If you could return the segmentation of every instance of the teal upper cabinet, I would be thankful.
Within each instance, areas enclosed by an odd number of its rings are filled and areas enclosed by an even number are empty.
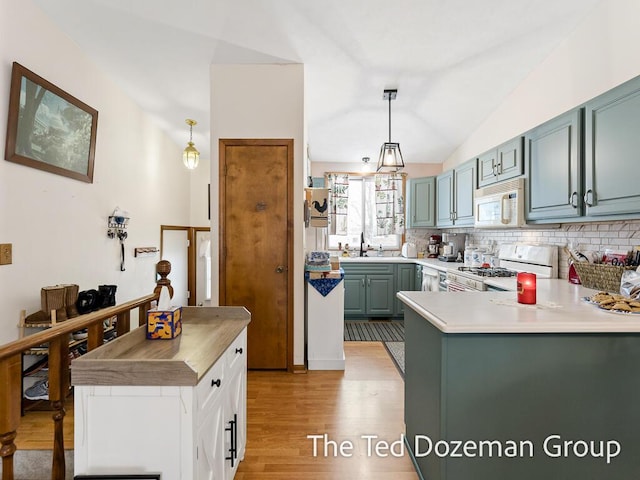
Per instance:
[[[436,177],[436,225],[439,227],[462,226],[473,225],[474,221],[473,200],[474,192],[476,188],[476,159],[472,159],[453,170],[447,171]]]
[[[525,161],[529,185],[526,196],[526,221],[556,220],[577,217],[583,215],[582,188],[582,122],[583,110],[579,108],[559,116],[537,127],[525,134]]]
[[[478,187],[482,187],[505,180],[519,176],[523,174],[523,137],[519,136],[483,154],[478,157]]]
[[[409,179],[409,193],[407,219],[407,228],[428,227],[434,227],[436,223],[435,218],[435,188],[436,177],[426,177],[422,178]]]
[[[437,198],[436,207],[436,223],[438,227],[442,227],[453,226],[454,192],[454,179],[453,170],[450,170],[441,174],[436,177],[436,194]]]
[[[640,152],[640,77],[625,83],[587,103],[585,107],[585,187],[584,200],[586,207],[586,215],[593,216],[620,214],[637,214],[640,210],[640,181],[638,181],[638,171]]]
[[[461,165],[454,170],[455,205],[454,216],[454,224],[458,226],[474,225],[474,192],[476,188],[476,160],[474,159]]]

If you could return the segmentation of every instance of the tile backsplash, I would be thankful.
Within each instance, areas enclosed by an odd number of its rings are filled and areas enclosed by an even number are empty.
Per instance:
[[[578,223],[563,224],[558,228],[548,228],[541,227],[501,230],[477,229],[471,228],[446,230],[424,229],[407,229],[406,234],[406,240],[416,244],[418,252],[425,251],[430,235],[446,232],[465,233],[468,237],[469,243],[476,246],[485,247],[507,243],[523,242],[537,244],[550,244],[558,246],[559,268],[559,276],[566,279],[568,275],[568,257],[562,248],[569,245],[581,251],[603,251],[607,249],[624,253],[640,244],[640,220],[629,220],[627,221]]]

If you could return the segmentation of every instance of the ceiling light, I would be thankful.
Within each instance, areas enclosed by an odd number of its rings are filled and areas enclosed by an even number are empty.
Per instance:
[[[190,139],[187,146],[183,152],[183,162],[186,167],[191,170],[195,169],[198,165],[199,161],[199,151],[196,149],[192,140],[192,127],[198,123],[194,120],[190,119],[186,119],[185,121],[190,127]]]
[[[385,89],[383,95],[383,99],[389,101],[389,141],[384,143],[381,147],[377,170],[386,169],[394,171],[404,168],[404,164],[399,143],[391,142],[391,100],[395,99],[397,95],[397,89]]]

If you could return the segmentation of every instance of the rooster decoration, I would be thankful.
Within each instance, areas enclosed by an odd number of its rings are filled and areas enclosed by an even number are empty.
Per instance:
[[[315,199],[312,203],[316,211],[318,211],[320,213],[324,213],[327,209],[327,200],[328,199],[324,198],[322,205],[316,200]]]

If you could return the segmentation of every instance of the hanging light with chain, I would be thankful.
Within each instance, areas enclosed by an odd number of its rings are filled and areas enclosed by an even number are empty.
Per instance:
[[[199,161],[199,151],[196,149],[192,140],[192,127],[198,123],[194,120],[190,119],[186,119],[185,122],[189,125],[190,129],[190,138],[187,146],[183,152],[183,162],[186,167],[191,170],[195,169],[198,165]]]
[[[397,93],[397,89],[384,89],[383,100],[388,100],[389,108],[388,112],[389,124],[389,140],[383,144],[380,150],[380,154],[377,166],[377,171],[384,169],[393,171],[397,171],[405,167],[401,152],[399,143],[391,142],[391,100],[396,99]]]

